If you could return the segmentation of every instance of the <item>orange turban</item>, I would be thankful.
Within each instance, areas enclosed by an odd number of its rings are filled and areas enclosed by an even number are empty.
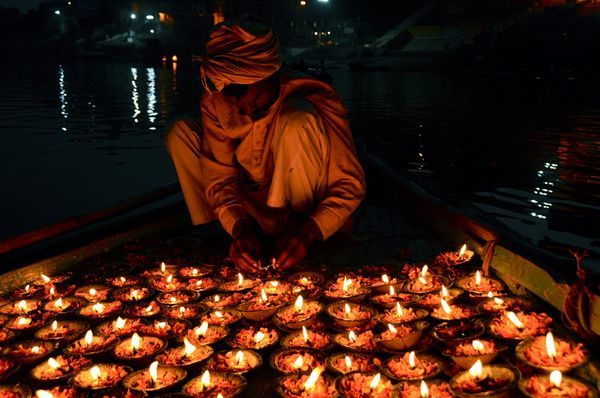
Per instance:
[[[220,91],[228,84],[241,84],[248,85],[266,78],[279,70],[281,63],[279,51],[279,42],[271,28],[259,22],[248,20],[230,24],[223,24],[210,33],[206,48],[206,56],[202,59],[201,76],[203,85],[210,92]]]

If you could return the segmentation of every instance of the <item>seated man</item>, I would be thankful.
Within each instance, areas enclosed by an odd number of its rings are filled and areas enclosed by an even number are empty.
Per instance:
[[[290,269],[304,258],[312,242],[326,239],[349,224],[351,215],[365,196],[365,175],[357,158],[345,110],[339,98],[331,87],[317,80],[293,75],[280,69],[281,65],[278,40],[270,28],[250,18],[244,18],[236,23],[222,24],[210,34],[201,67],[202,82],[206,90],[201,99],[201,122],[186,120],[176,121],[165,137],[166,146],[174,162],[185,200],[194,224],[203,224],[218,218],[223,227],[232,237],[230,255],[237,267],[247,272],[256,273],[259,262],[273,257],[276,270]],[[261,237],[267,237],[275,244],[268,258]]]

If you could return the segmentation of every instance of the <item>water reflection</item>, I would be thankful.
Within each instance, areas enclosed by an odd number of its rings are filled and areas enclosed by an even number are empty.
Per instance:
[[[555,163],[545,162],[543,168],[537,172],[538,181],[541,186],[536,186],[533,191],[534,195],[538,197],[528,200],[538,208],[538,210],[530,212],[530,216],[544,220],[548,218],[548,215],[552,206],[552,201],[551,196],[555,189],[555,182],[559,181],[556,175],[556,171],[559,164]]]
[[[132,81],[131,79],[132,88],[131,97],[133,102],[134,112],[132,116],[133,120],[137,123],[139,122],[138,117],[141,113],[139,103],[139,97],[138,92],[137,81],[138,77],[137,68],[131,66]]]
[[[154,68],[146,68],[147,80],[147,110],[149,122],[154,125],[154,123],[158,114],[155,109],[156,103],[156,76]],[[151,130],[155,130],[157,128],[153,125],[148,128]]]
[[[68,102],[67,99],[67,93],[65,85],[65,74],[63,66],[59,64],[58,71],[59,97],[60,105],[60,112],[63,120],[62,131],[67,132],[67,127],[66,125],[69,115],[67,107]]]

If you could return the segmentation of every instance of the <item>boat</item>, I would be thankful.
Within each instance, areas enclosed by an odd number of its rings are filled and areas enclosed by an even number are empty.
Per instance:
[[[399,269],[407,262],[423,264],[442,251],[455,249],[466,243],[480,259],[484,274],[490,273],[501,279],[513,292],[530,295],[544,304],[557,320],[562,317],[572,332],[560,325],[565,334],[575,332],[591,347],[597,347],[600,334],[600,297],[590,278],[574,257],[548,252],[529,243],[513,232],[487,217],[477,209],[427,183],[421,176],[396,170],[375,156],[364,154],[362,158],[369,181],[368,197],[355,214],[355,233],[350,236],[334,238],[322,244],[305,262],[310,266],[326,264],[329,272],[343,271],[370,264],[391,264]],[[39,277],[40,273],[51,275],[72,271],[76,272],[108,262],[127,262],[133,267],[162,259],[167,262],[178,257],[211,264],[228,255],[228,237],[216,223],[201,227],[192,227],[177,182],[121,203],[109,209],[70,219],[42,229],[0,242],[0,264],[5,272],[0,277],[0,295],[4,296],[17,286],[21,286]],[[267,368],[253,373],[243,396],[248,397],[271,396],[275,371]],[[577,375],[585,378],[588,383],[600,386],[600,373],[596,357]]]

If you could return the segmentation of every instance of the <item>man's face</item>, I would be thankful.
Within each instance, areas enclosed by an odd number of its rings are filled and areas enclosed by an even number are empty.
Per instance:
[[[266,111],[278,94],[277,90],[275,85],[267,79],[249,85],[229,84],[223,89],[223,93],[227,101],[239,108],[242,113],[251,116],[258,116]]]

